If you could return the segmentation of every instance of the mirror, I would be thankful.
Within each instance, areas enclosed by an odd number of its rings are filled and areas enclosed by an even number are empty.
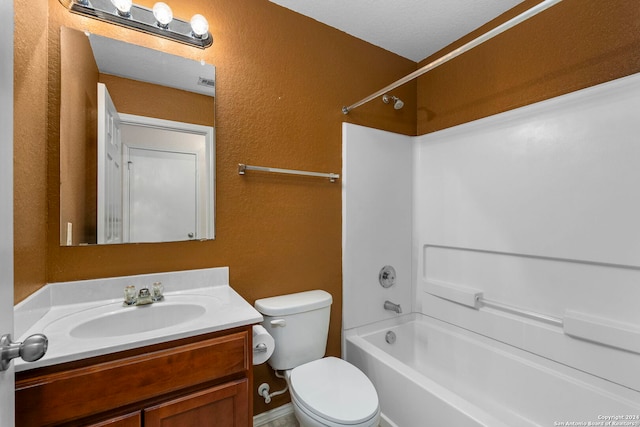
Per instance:
[[[60,242],[62,246],[117,243],[159,242],[214,239],[215,165],[214,102],[215,98],[215,66],[96,35],[62,27],[60,45]]]

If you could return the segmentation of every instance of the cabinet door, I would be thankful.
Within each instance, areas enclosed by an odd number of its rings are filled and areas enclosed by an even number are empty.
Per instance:
[[[144,427],[249,427],[248,390],[248,380],[244,379],[207,389],[148,408],[144,412]]]
[[[93,424],[88,425],[87,427],[142,427],[142,422],[141,413],[142,412],[138,411],[133,413],[121,416],[116,417]]]
[[[71,420],[91,417],[150,399],[155,399],[179,390],[198,386],[206,382],[212,382],[229,375],[247,375],[251,366],[249,352],[250,326],[244,330],[191,343],[158,350],[123,358],[117,358],[101,363],[40,375],[36,373],[30,376],[28,371],[21,372],[16,385],[16,426],[29,426],[58,425]]]

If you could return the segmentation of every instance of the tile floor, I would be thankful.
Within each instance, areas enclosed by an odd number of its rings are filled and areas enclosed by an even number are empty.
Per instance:
[[[261,425],[260,427],[299,427],[299,424],[295,418],[294,414],[291,413],[284,416],[274,420],[266,424]]]
[[[258,427],[298,427],[300,426],[295,417],[293,413],[289,414],[274,420],[266,424],[263,424]]]

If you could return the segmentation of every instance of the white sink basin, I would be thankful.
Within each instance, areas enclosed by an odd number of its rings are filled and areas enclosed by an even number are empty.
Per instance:
[[[83,310],[61,318],[54,321],[45,327],[44,333],[66,332],[71,338],[80,339],[89,339],[119,337],[159,330],[173,327],[197,320],[213,308],[219,307],[220,303],[215,297],[200,295],[198,296],[174,296],[169,300],[141,306],[123,307],[121,302],[111,303]]]
[[[196,319],[203,315],[207,311],[202,305],[192,304],[170,304],[156,303],[151,305],[122,308],[90,319],[70,329],[70,336],[77,338],[90,338],[120,336],[140,333],[173,326]]]
[[[17,372],[65,363],[177,340],[248,326],[261,322],[263,318],[250,304],[229,286],[229,274],[227,266],[204,269],[126,276],[47,284],[33,295],[20,303],[14,308],[15,332],[18,342],[33,334],[44,333],[49,339],[47,354],[37,361],[28,363],[21,359],[15,359],[15,368]],[[123,289],[130,284],[138,288],[155,282],[163,282],[165,289],[165,300],[144,306],[132,307],[122,307]]]

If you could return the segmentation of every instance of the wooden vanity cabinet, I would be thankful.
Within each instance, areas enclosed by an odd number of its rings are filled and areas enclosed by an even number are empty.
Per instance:
[[[94,423],[87,424],[87,427],[138,427],[142,426],[142,414],[139,410],[135,412],[130,414],[126,414],[121,416],[114,417]]]
[[[54,366],[16,373],[16,425],[22,427],[40,426],[147,427],[204,427],[208,426],[233,427],[248,427],[252,419],[252,380],[251,325],[226,331],[199,336]]]
[[[202,426],[212,425],[219,426],[249,426],[246,410],[238,411],[237,408],[247,406],[248,392],[247,381],[243,380],[208,389],[166,402],[144,410],[144,427],[171,427]]]

